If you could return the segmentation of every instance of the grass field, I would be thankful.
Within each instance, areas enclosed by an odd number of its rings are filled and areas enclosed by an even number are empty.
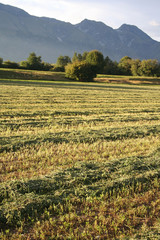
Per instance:
[[[90,83],[59,81],[53,73],[45,77],[42,72],[40,77],[36,78],[42,81],[33,80],[38,73],[33,72],[31,77],[1,75],[0,86],[0,239],[4,240],[8,239],[15,240],[25,239],[29,240],[56,239],[160,239],[160,85],[101,83],[94,82]],[[23,81],[27,79],[32,81]]]

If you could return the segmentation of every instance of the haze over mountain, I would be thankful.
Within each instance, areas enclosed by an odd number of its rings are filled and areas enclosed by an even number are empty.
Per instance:
[[[67,55],[71,57],[73,56],[74,52],[82,53],[94,49],[101,51],[105,57],[108,56],[113,60],[119,61],[121,58],[127,55],[133,58],[146,59],[154,58],[160,60],[160,42],[155,41],[137,27],[135,26],[124,24],[119,29],[114,29],[101,22],[98,22],[85,19],[80,23],[75,25],[54,19],[55,18],[39,17],[33,16],[21,9],[8,5],[0,4],[0,56],[5,60],[18,61],[25,60],[29,55],[29,53],[34,52],[38,55],[42,56],[42,60],[54,63],[60,55]]]

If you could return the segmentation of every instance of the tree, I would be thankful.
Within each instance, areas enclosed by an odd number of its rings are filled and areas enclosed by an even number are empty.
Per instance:
[[[69,56],[59,56],[56,63],[57,67],[63,67],[63,68],[69,63],[71,63],[71,60]]]
[[[121,74],[126,75],[131,75],[131,69],[132,59],[130,57],[126,56],[122,58],[119,62],[118,66],[121,73]]]
[[[82,56],[82,60],[86,60],[86,58],[89,52],[85,51],[86,52],[83,52]]]
[[[95,69],[93,65],[86,62],[86,61],[83,61],[79,62],[75,62],[67,65],[65,69],[67,79],[68,78],[69,78],[80,81],[93,81],[93,78],[96,77],[96,73]]]
[[[42,62],[42,70],[47,71],[51,70],[53,66],[49,63],[45,62]]]
[[[139,68],[139,71],[142,76],[158,76],[159,74],[159,64],[157,60],[153,59],[150,59],[146,60],[142,60]]]
[[[42,63],[41,56],[36,56],[36,55],[33,51],[31,54],[30,52],[29,58],[28,56],[27,61],[29,65],[30,69],[38,70],[41,69],[42,65]]]
[[[138,59],[133,59],[131,65],[131,72],[133,76],[139,76],[140,74],[140,69],[141,61]]]
[[[26,68],[33,70],[42,70],[43,66],[42,68],[42,63],[41,56],[35,56],[37,55],[33,52],[32,52],[27,59],[26,64],[25,61],[21,62],[21,67],[22,65],[24,66],[25,64]]]
[[[20,62],[20,66],[23,70],[23,67],[25,69],[29,69],[29,65],[27,61],[22,61]]]
[[[118,70],[119,70],[118,67],[118,63],[117,62],[113,62],[108,56],[104,59],[104,66],[103,73],[112,75],[113,74],[114,75],[119,73]]]
[[[78,55],[77,52],[75,52],[72,58],[72,63],[78,61],[82,61],[82,55],[79,53]]]
[[[93,50],[89,52],[86,57],[86,62],[90,64],[95,67],[96,73],[102,73],[103,71],[104,63],[104,59],[103,55],[100,51],[96,50]]]

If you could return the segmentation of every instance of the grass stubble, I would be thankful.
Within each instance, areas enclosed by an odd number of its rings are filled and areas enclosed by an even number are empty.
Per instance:
[[[159,86],[88,83],[58,82],[23,82],[2,80],[0,87],[0,214],[0,239],[142,239],[160,239],[160,153],[159,146],[160,140],[159,136],[160,128],[160,103]]]

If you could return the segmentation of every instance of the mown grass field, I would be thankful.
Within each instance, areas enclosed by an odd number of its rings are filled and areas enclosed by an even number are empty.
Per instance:
[[[14,78],[1,75],[0,86],[0,239],[26,239],[30,240],[55,239],[160,239],[160,85],[146,85],[99,83],[95,82],[90,83],[59,81],[50,73],[50,80],[42,75],[38,82],[31,76],[26,78],[22,76]],[[23,81],[27,79],[32,81]]]

